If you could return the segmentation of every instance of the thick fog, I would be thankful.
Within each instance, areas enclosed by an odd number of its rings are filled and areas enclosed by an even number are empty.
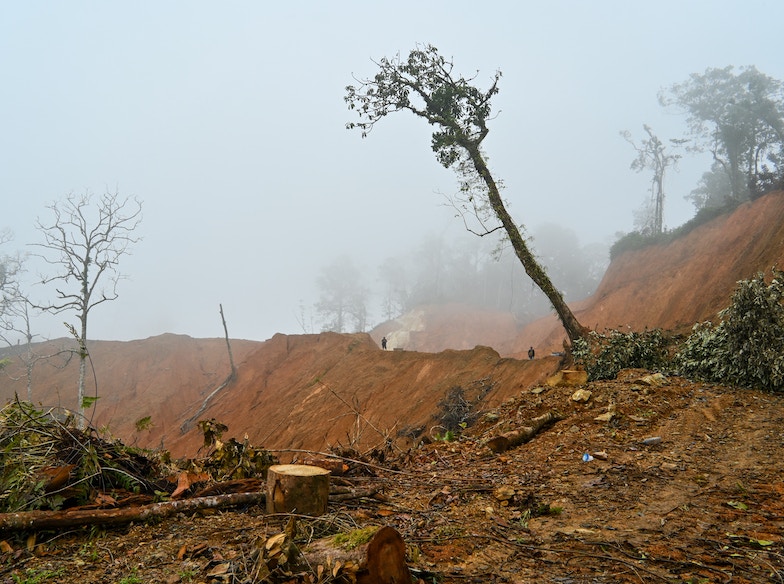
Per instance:
[[[48,219],[47,205],[69,194],[112,192],[142,199],[144,219],[137,233],[143,238],[120,263],[119,300],[96,307],[90,318],[90,339],[130,340],[170,332],[206,338],[223,334],[218,308],[222,303],[232,337],[264,340],[277,332],[298,333],[318,328],[307,315],[319,298],[317,280],[325,267],[346,256],[363,272],[367,286],[380,287],[379,267],[391,258],[413,257],[433,237],[461,249],[473,245],[444,199],[458,188],[454,174],[440,167],[430,148],[430,126],[402,112],[383,120],[366,139],[344,127],[352,117],[344,102],[345,86],[375,73],[373,61],[429,43],[454,60],[456,70],[486,88],[497,69],[503,73],[485,148],[493,173],[504,182],[510,212],[534,237],[561,232],[578,248],[610,244],[617,233],[633,229],[634,213],[649,195],[651,174],[628,169],[635,153],[618,133],[625,130],[639,138],[646,123],[665,141],[686,134],[684,117],[657,104],[658,91],[712,67],[753,65],[775,79],[784,79],[780,23],[784,21],[784,4],[775,1],[543,2],[333,2],[170,1],[141,3],[78,1],[63,2],[6,2],[0,5],[0,187],[4,193],[0,227],[12,230],[15,238],[0,253],[35,251],[27,245],[42,239],[34,227],[37,218]],[[685,197],[711,162],[686,155],[666,179],[665,226],[675,228],[694,214]],[[51,338],[68,335],[62,320],[76,321],[72,314],[38,320],[33,332]],[[376,297],[370,327],[382,318],[381,299]],[[44,265],[28,261],[28,284]],[[34,299],[45,293],[32,286],[28,291]]]

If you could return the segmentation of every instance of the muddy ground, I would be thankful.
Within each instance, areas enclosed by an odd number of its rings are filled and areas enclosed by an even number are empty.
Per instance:
[[[414,581],[451,583],[482,582],[606,583],[619,582],[759,583],[784,581],[784,396],[742,389],[692,383],[679,378],[658,380],[641,371],[624,371],[616,381],[588,383],[580,387],[537,386],[491,411],[479,412],[476,423],[459,433],[453,441],[436,440],[413,445],[410,449],[393,448],[361,465],[348,460],[349,474],[331,479],[334,487],[350,486],[376,495],[331,502],[326,516],[299,520],[298,543],[340,530],[369,525],[391,525],[403,536]],[[97,583],[253,582],[258,569],[258,548],[265,538],[282,531],[287,517],[267,516],[261,506],[208,511],[115,528],[77,528],[61,533],[4,533],[0,583],[66,582]],[[563,418],[518,447],[494,454],[485,444],[489,438],[518,427],[546,412],[556,412]],[[318,581],[311,573],[281,570],[268,577],[270,582]],[[592,392],[584,403],[571,399],[578,388]],[[332,581],[327,571],[320,581]]]

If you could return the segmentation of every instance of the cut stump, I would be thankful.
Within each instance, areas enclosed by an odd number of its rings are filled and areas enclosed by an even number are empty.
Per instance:
[[[384,526],[375,531],[371,539],[348,550],[340,546],[334,537],[327,538],[313,542],[303,550],[303,555],[309,566],[336,566],[339,561],[344,572],[355,580],[357,584],[410,584],[412,580],[410,572],[405,560],[406,549],[404,541],[399,533],[392,527]]]
[[[267,488],[266,497],[268,513],[295,513],[312,516],[318,516],[324,514],[327,509],[329,490],[329,479],[330,471],[316,466],[294,464],[272,465],[267,472]]]

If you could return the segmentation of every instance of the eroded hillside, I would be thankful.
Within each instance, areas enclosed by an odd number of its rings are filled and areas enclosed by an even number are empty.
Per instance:
[[[90,421],[128,443],[169,448],[177,455],[192,455],[202,442],[194,422],[211,417],[230,426],[229,434],[269,447],[321,449],[329,445],[353,443],[363,446],[416,431],[432,432],[440,401],[452,387],[460,386],[474,398],[482,394],[480,408],[490,408],[544,379],[558,367],[558,359],[547,355],[561,348],[563,333],[553,317],[545,318],[519,331],[510,315],[471,313],[453,307],[425,310],[379,327],[369,335],[277,335],[264,342],[232,340],[238,378],[223,390],[216,392],[231,370],[224,340],[167,335],[131,342],[96,341],[89,344],[100,396]],[[598,330],[611,327],[689,329],[694,322],[711,318],[726,305],[737,280],[784,263],[784,195],[771,194],[700,227],[674,242],[624,254],[612,263],[596,294],[573,307],[581,322]],[[64,366],[56,359],[37,363],[33,376],[33,401],[46,406],[75,407],[76,363]],[[24,376],[16,363],[0,381],[0,399],[28,395]],[[68,341],[53,341],[35,347],[39,355],[52,354]],[[392,351],[381,351],[379,344],[384,333],[390,338]],[[537,359],[530,363],[524,355],[531,344],[537,348]],[[138,431],[135,422],[149,416],[151,424]],[[494,348],[470,348],[480,343]],[[88,386],[88,396],[97,390]]]

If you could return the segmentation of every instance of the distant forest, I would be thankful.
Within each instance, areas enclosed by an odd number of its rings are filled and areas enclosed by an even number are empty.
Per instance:
[[[302,307],[301,323],[305,332],[318,330],[342,332],[359,332],[368,330],[380,322],[393,319],[418,306],[433,304],[460,303],[483,309],[511,312],[519,322],[529,322],[549,312],[551,308],[547,299],[528,277],[511,249],[496,240],[471,236],[455,239],[430,235],[403,255],[389,257],[374,269],[361,266],[348,256],[342,256],[323,268],[317,280],[319,299],[310,318]],[[581,246],[577,234],[572,230],[553,224],[546,224],[533,231],[531,245],[553,281],[568,302],[581,300],[595,291],[609,263],[609,246],[597,243]]]

